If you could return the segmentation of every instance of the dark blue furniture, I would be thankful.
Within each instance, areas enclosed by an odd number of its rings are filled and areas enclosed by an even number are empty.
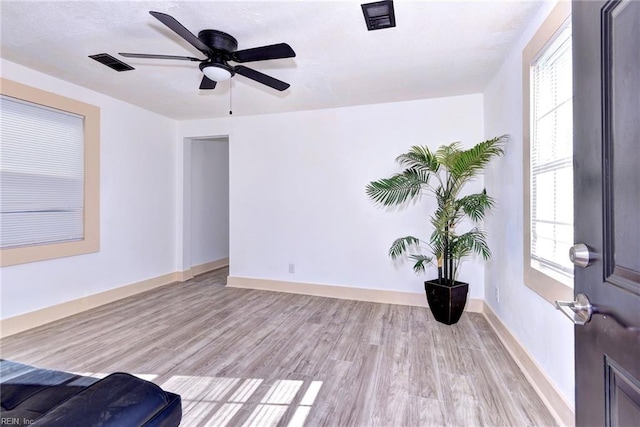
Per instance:
[[[60,371],[42,369],[19,363],[0,359],[0,416],[4,422],[19,425],[46,426],[56,427],[61,426],[158,427],[174,427],[179,425],[182,417],[181,399],[179,395],[167,392],[154,384],[126,373],[114,373],[102,379],[93,378]]]

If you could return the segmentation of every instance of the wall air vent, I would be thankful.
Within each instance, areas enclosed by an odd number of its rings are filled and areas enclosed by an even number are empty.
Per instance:
[[[102,54],[90,55],[89,57],[119,72],[131,70],[135,69],[131,66],[106,53],[100,53]]]
[[[361,5],[367,27],[369,31],[387,28],[395,27],[395,17],[393,5],[393,0],[387,0],[385,1],[380,1]]]

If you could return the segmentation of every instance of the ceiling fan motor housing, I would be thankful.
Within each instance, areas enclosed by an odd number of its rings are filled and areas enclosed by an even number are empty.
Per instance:
[[[216,30],[203,30],[198,33],[198,39],[199,39],[208,46],[214,49],[219,50],[230,52],[236,51],[237,47],[237,40],[232,36],[226,33]]]
[[[206,56],[204,60],[196,57],[186,56],[131,53],[120,53],[123,57],[181,60],[200,62],[199,67],[204,75],[199,89],[214,89],[217,82],[227,80],[238,74],[282,92],[291,86],[287,83],[243,65],[230,66],[228,62],[232,61],[241,63],[295,57],[296,55],[292,48],[286,43],[281,43],[263,46],[237,51],[237,40],[232,36],[221,31],[209,29],[200,31],[197,36],[191,32],[172,16],[161,12],[149,11],[150,14]]]

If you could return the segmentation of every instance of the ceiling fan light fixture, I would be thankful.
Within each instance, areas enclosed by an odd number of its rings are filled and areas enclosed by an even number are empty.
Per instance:
[[[206,77],[213,81],[218,82],[229,80],[235,73],[234,73],[232,68],[226,65],[217,63],[204,63],[200,65],[201,72],[202,71]]]

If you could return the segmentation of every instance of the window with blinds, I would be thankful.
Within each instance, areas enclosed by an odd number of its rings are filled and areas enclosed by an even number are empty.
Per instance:
[[[572,100],[572,65],[571,26],[569,20],[553,40],[537,57],[532,64],[530,80],[531,87],[530,192],[530,246],[531,266],[539,270],[548,271],[570,278],[573,276],[573,266],[569,260],[568,253],[573,241],[573,176],[572,163],[573,141]]]
[[[2,249],[82,240],[84,236],[84,120],[82,116],[2,95],[0,99],[0,142],[0,245]]]

